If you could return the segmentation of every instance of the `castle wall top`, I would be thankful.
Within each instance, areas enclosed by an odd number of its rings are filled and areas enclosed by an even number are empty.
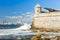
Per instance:
[[[43,9],[45,9],[49,12],[60,12],[60,10],[52,9],[53,8],[48,8],[44,7]],[[41,12],[42,10],[41,9],[41,5],[39,4],[38,3],[35,7],[36,13],[37,11]],[[43,10],[43,12],[44,12],[44,11]],[[46,12],[46,11],[45,10],[45,12]]]
[[[34,7],[36,8],[37,7],[42,7],[38,4]]]
[[[34,19],[36,17],[59,17],[60,16],[60,12],[52,12],[50,13],[41,13],[38,15],[34,15]]]

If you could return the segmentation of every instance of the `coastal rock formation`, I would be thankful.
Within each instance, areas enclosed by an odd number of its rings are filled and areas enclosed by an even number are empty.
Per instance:
[[[48,8],[44,8],[49,11],[47,12],[42,12],[41,9],[42,8],[38,3],[35,7],[35,11],[34,18],[32,24],[32,29],[35,30],[39,30],[43,32],[43,31],[50,32],[59,32],[60,30],[60,11],[58,10]]]
[[[31,40],[40,40],[41,39],[41,35],[39,34],[40,35],[36,35],[31,38]]]
[[[33,40],[60,40],[60,36],[56,36],[45,34],[38,34],[34,36],[30,39]]]

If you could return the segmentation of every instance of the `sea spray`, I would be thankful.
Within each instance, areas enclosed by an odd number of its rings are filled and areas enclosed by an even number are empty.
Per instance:
[[[17,28],[11,29],[0,29],[0,34],[14,34],[21,33],[24,32],[22,33],[27,32],[31,32],[30,28],[31,28],[30,24],[24,23],[25,24]]]

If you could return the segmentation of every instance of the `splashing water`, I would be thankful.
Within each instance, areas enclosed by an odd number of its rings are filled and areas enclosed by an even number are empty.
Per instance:
[[[27,38],[28,37],[29,38],[31,36],[28,36],[33,34],[29,34],[33,31],[29,29],[31,28],[30,24],[24,23],[24,25],[17,28],[11,29],[3,29],[1,30],[0,28],[0,39],[4,39],[7,38],[5,39],[16,38]]]
[[[0,33],[1,35],[6,34],[11,34],[22,33],[27,32],[31,32],[30,28],[31,28],[30,24],[24,23],[24,25],[17,28],[11,29],[0,29]]]
[[[24,23],[24,25],[20,27],[15,29],[16,30],[29,30],[31,28],[30,24]]]

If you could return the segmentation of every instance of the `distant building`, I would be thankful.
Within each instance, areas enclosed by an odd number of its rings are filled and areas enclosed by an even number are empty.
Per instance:
[[[42,11],[42,8],[38,3],[35,7],[35,12],[33,21],[32,26],[33,29],[38,29],[44,31],[58,31],[59,30],[60,32],[60,10],[57,10],[49,8],[43,8],[49,11],[48,12],[44,11]]]

